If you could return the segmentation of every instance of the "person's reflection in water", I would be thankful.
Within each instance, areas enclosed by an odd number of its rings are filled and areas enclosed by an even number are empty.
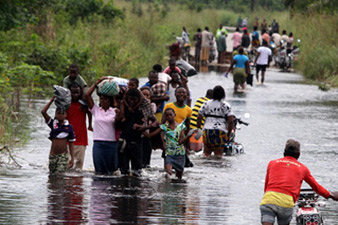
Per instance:
[[[90,220],[89,224],[114,224],[118,223],[125,224],[147,224],[146,216],[149,195],[146,193],[142,194],[143,190],[147,190],[142,185],[139,178],[133,177],[111,178],[93,178],[90,205]]]
[[[217,66],[217,72],[223,73],[227,71],[228,67],[224,66]]]
[[[165,182],[163,185],[159,186],[159,188],[158,192],[163,193],[163,196],[161,204],[162,207],[161,212],[162,217],[160,225],[161,224],[180,224],[182,221],[187,219],[187,207],[186,201],[187,197],[186,184],[182,183],[172,184],[174,183]]]
[[[87,218],[83,214],[83,199],[84,191],[82,185],[82,177],[76,177],[54,176],[50,176],[48,182],[48,220],[47,224],[65,223],[70,225],[77,224],[82,224],[87,222]]]
[[[205,73],[209,72],[209,69],[207,65],[205,65],[201,64],[200,68],[200,72],[205,72]]]

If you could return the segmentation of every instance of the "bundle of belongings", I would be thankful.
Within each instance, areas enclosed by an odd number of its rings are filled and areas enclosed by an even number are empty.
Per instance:
[[[98,89],[97,93],[100,95],[111,96],[109,97],[115,96],[119,94],[120,88],[118,83],[115,79],[114,77],[108,77],[108,78],[104,80],[98,84]]]
[[[192,76],[197,74],[197,72],[195,68],[190,64],[186,61],[182,59],[180,59],[176,61],[176,66],[178,66],[181,70],[183,75],[188,76]]]
[[[53,85],[55,99],[55,103],[56,107],[62,109],[62,110],[66,110],[70,107],[71,103],[71,94],[69,89],[57,85]]]

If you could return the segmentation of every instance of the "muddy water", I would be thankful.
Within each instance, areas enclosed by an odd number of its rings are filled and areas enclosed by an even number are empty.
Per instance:
[[[204,95],[207,89],[220,84],[226,89],[227,99],[232,106],[235,114],[242,117],[246,113],[252,115],[246,121],[251,124],[237,131],[237,141],[245,144],[245,154],[218,160],[213,159],[207,160],[197,155],[190,155],[195,167],[186,169],[184,175],[185,183],[170,183],[165,180],[162,168],[163,162],[158,151],[154,151],[151,163],[152,168],[144,172],[144,176],[140,178],[115,176],[111,177],[95,176],[93,172],[92,155],[92,133],[89,134],[89,145],[86,152],[85,169],[84,173],[70,173],[61,178],[48,178],[48,156],[50,144],[48,137],[48,129],[39,113],[46,101],[35,101],[35,109],[30,111],[32,133],[28,145],[17,150],[16,157],[22,168],[0,168],[0,224],[230,224],[243,225],[260,223],[259,204],[262,196],[266,169],[269,160],[282,157],[283,148],[287,138],[294,138],[302,142],[302,154],[299,160],[308,166],[317,180],[329,190],[338,190],[337,172],[338,168],[338,91],[320,92],[316,86],[304,84],[301,76],[290,73],[280,73],[276,71],[267,71],[266,85],[249,87],[246,94],[234,95],[232,91],[232,77],[224,78],[221,73],[212,72],[202,73],[189,79],[189,83],[194,99]],[[322,210],[327,224],[338,224],[338,203],[328,200]]]

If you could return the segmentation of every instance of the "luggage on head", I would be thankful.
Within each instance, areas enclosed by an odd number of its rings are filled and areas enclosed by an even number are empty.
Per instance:
[[[118,95],[119,91],[120,91],[119,84],[116,82],[114,77],[108,77],[108,78],[104,80],[98,84],[98,92],[97,92],[99,95],[112,96],[110,97]]]
[[[69,89],[57,85],[53,85],[55,99],[55,103],[56,107],[61,109],[66,110],[70,107],[71,103],[71,94]]]

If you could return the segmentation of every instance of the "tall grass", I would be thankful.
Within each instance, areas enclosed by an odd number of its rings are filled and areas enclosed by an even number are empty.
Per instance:
[[[324,82],[334,86],[338,86],[337,78],[338,76],[338,40],[337,36],[338,32],[338,19],[337,15],[321,15],[315,14],[313,15],[309,15],[305,17],[302,15],[296,15],[294,19],[295,21],[294,26],[298,31],[301,38],[301,54],[298,62],[297,67],[307,78]]]

